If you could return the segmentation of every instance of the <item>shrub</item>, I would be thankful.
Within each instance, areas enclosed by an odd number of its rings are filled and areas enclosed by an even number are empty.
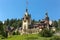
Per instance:
[[[39,34],[43,37],[51,37],[53,34],[54,33],[50,30],[46,28],[42,30]]]
[[[8,32],[3,32],[2,35],[5,39],[6,38],[8,37]]]
[[[13,35],[20,35],[19,31],[15,32],[13,32]]]

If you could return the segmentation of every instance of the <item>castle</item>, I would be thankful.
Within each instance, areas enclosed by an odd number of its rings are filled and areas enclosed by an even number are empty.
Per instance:
[[[14,31],[18,30],[17,31],[19,31],[21,35],[24,34],[31,34],[29,33],[34,34],[41,32],[40,31],[44,30],[44,28],[45,28],[49,29],[53,27],[52,24],[54,22],[51,21],[50,23],[50,19],[48,15],[48,12],[46,12],[45,17],[44,19],[37,23],[32,24],[32,23],[31,19],[32,21],[31,16],[28,11],[28,9],[27,7],[23,18],[22,19],[22,26],[19,30],[16,28],[16,29],[8,27],[7,29],[6,27],[6,33],[10,32],[8,33],[12,34]],[[54,27],[53,30],[54,31],[55,31]],[[11,32],[11,30],[12,30],[12,31]]]
[[[39,32],[45,28],[49,29],[51,29],[49,28],[53,26],[51,25],[52,23],[51,21],[51,24],[48,16],[48,13],[45,14],[45,18],[38,23],[36,23],[32,24],[31,22],[32,18],[31,20],[31,16],[28,12],[28,10],[27,8],[24,16],[22,19],[22,28],[21,33],[24,34],[34,33],[38,33]],[[30,27],[30,28],[29,29],[29,27]],[[32,28],[31,29],[31,27],[32,27]]]

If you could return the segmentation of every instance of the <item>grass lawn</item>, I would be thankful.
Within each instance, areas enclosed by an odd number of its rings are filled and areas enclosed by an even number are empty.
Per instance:
[[[50,38],[45,37],[41,37],[37,34],[27,34],[29,35],[25,34],[27,35],[15,35],[8,38],[2,39],[0,37],[0,40],[49,40]]]

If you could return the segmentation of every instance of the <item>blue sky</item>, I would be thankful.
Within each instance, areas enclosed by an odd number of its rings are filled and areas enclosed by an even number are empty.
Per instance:
[[[36,20],[43,19],[44,19],[46,11],[48,11],[48,14],[50,18],[50,20],[58,20],[60,17],[60,0],[28,0],[29,4],[28,2],[28,10],[30,15],[31,13],[31,18]],[[26,0],[0,0],[0,20],[3,21],[7,19],[7,18],[11,19],[12,18],[20,18],[21,19],[24,15],[26,8]]]

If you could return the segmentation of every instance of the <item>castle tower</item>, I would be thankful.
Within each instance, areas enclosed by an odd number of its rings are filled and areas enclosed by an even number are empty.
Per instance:
[[[28,10],[27,8],[24,16],[22,20],[22,31],[23,33],[27,33],[27,31],[30,24],[31,26],[31,16],[32,15],[28,14]]]
[[[45,17],[45,23],[47,28],[49,29],[49,21],[48,12],[46,12]]]
[[[49,19],[48,12],[46,12],[45,15],[45,23],[48,24],[49,24]]]
[[[27,31],[29,27],[31,24],[31,16],[28,12],[28,0],[26,0],[26,10],[24,16],[22,20],[22,34],[25,33],[27,33]]]

